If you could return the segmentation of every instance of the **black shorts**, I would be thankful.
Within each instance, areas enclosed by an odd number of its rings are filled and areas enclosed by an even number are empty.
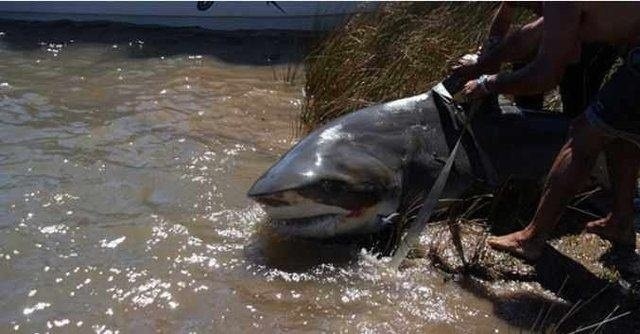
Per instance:
[[[586,115],[591,124],[598,127],[610,136],[619,137],[631,141],[640,147],[640,48],[635,48],[629,54],[623,65],[617,69],[609,80],[600,90],[595,101],[591,103],[586,112]]]

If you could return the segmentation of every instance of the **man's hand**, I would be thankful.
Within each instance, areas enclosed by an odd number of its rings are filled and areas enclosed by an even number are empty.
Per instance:
[[[481,78],[474,80],[468,81],[463,87],[462,91],[463,96],[467,99],[478,99],[491,94],[491,88],[495,80],[495,76],[482,76]]]
[[[459,64],[452,67],[452,75],[463,80],[468,80],[472,78],[477,77],[481,72],[477,65],[475,64]]]
[[[497,63],[491,59],[492,53],[496,51],[496,49],[500,43],[500,40],[493,38],[484,43],[488,45],[483,45],[476,54],[467,54],[460,58],[457,65],[452,67],[452,75],[464,80],[468,80],[479,77],[480,75],[488,73],[495,73],[499,71],[500,67],[500,63]]]
[[[478,64],[478,56],[475,54],[469,54],[465,55],[458,60],[458,64],[452,67],[452,75],[463,80],[467,80],[478,77],[481,73],[481,68]]]

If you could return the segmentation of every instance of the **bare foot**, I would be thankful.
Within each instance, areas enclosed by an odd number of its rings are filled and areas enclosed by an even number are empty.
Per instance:
[[[544,245],[544,241],[541,239],[533,237],[531,234],[524,231],[519,231],[507,235],[499,236],[495,236],[487,238],[488,245],[497,250],[504,251],[521,258],[531,261],[535,261],[541,256]]]
[[[626,224],[618,219],[615,219],[610,215],[605,218],[590,222],[586,226],[585,230],[590,233],[593,233],[609,241],[616,246],[631,247],[635,247],[636,240],[635,239],[635,232],[631,224]]]

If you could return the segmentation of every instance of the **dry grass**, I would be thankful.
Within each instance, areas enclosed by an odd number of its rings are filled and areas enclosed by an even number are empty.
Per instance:
[[[332,33],[309,57],[305,65],[307,78],[306,87],[307,96],[301,118],[302,128],[307,130],[343,114],[370,105],[416,94],[425,91],[446,76],[452,63],[461,55],[475,50],[481,40],[492,15],[494,3],[392,3],[382,5],[377,12],[356,15],[341,29]]]
[[[300,120],[300,129],[308,131],[336,117],[363,107],[425,92],[449,73],[451,65],[463,54],[474,52],[484,37],[498,3],[450,3],[446,2],[430,3],[395,2],[382,4],[377,12],[354,15],[341,29],[332,32],[310,55],[305,62],[306,84],[306,98]],[[515,22],[522,23],[532,17],[530,12],[519,10],[516,14]]]

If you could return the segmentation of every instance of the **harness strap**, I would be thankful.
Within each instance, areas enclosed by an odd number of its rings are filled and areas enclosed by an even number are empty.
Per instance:
[[[466,113],[462,110],[459,105],[455,103],[455,99],[449,92],[444,84],[445,83],[439,83],[431,89],[448,104],[453,104],[453,108],[447,108],[447,113],[455,130],[466,129],[470,136],[474,147],[480,161],[480,164],[484,172],[485,180],[490,186],[496,186],[498,181],[498,176],[496,170],[491,161],[488,155],[479,143],[471,126],[470,117],[466,118]],[[479,106],[479,102],[475,102],[472,108],[472,114]]]
[[[477,152],[480,159],[480,162],[483,168],[487,183],[491,186],[496,186],[498,181],[498,176],[496,170],[491,161],[488,155],[481,146],[478,142],[474,132],[470,124],[470,120],[466,120],[465,114],[461,112],[458,112],[457,115],[463,125],[465,130],[469,133]]]
[[[437,204],[447,182],[454,161],[466,130],[470,129],[469,124],[480,104],[476,102],[472,109],[466,123],[464,123],[455,145],[427,196],[417,216],[415,223],[410,226],[404,238],[400,241],[400,245],[396,250],[389,264],[392,269],[397,270],[402,261],[407,255],[411,247],[417,243],[420,235],[428,223],[431,216]]]
[[[411,225],[404,239],[402,239],[400,244],[390,262],[390,267],[395,270],[398,269],[401,262],[407,255],[412,245],[416,244],[421,233],[424,229],[428,222],[432,213],[438,202],[450,173],[457,152],[459,148],[464,130],[463,130],[456,143],[449,157],[424,202],[422,207],[417,216],[415,223]]]

